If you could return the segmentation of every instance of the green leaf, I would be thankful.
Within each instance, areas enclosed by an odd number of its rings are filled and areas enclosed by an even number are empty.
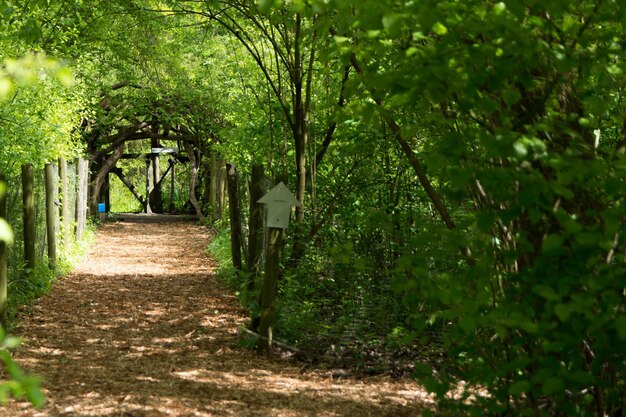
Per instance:
[[[430,393],[435,393],[437,392],[439,387],[439,383],[436,379],[432,377],[427,377],[429,378],[426,378],[421,381],[425,389]]]
[[[67,87],[71,87],[74,85],[75,81],[74,77],[71,70],[67,67],[61,67],[56,71],[55,75],[56,77],[63,86]]]
[[[2,347],[8,349],[12,349],[17,347],[20,343],[20,339],[15,337],[6,337],[2,342]]]
[[[542,243],[542,252],[548,255],[552,255],[562,253],[563,249],[564,238],[557,234],[551,234],[546,237]]]
[[[500,15],[506,11],[506,4],[503,2],[499,2],[494,5],[493,10],[496,15]]]
[[[618,337],[622,340],[626,340],[626,317],[622,316],[616,319],[615,323]]]
[[[505,102],[508,106],[512,106],[518,102],[521,98],[521,93],[516,89],[507,89],[503,91],[503,98]]]
[[[386,14],[382,19],[383,27],[394,37],[399,35],[401,31],[401,21],[400,17],[396,14]]]
[[[588,372],[582,371],[578,371],[573,373],[568,377],[572,379],[572,380],[585,385],[592,384],[594,379],[594,377]]]
[[[523,158],[527,156],[528,152],[527,148],[525,144],[519,141],[517,141],[513,143],[513,147],[518,157]]]
[[[466,316],[463,316],[459,321],[459,325],[464,331],[468,332],[473,331],[476,327],[476,322],[475,318],[470,315]]]
[[[561,303],[555,305],[554,310],[555,313],[561,322],[565,322],[569,319],[571,312],[571,310],[569,306],[565,304]]]
[[[30,377],[24,382],[26,395],[27,398],[30,403],[37,408],[42,408],[45,403],[45,399],[44,395],[39,386],[38,379]]]
[[[281,7],[282,5],[282,0],[259,0],[258,5],[259,11],[264,14],[265,14],[269,13],[272,9]]]
[[[538,324],[531,321],[522,321],[519,326],[520,328],[528,333],[532,334],[536,334],[539,332],[539,328]]]
[[[542,389],[542,394],[547,395],[558,394],[564,392],[565,388],[565,382],[560,378],[554,377],[550,377],[543,382]]]
[[[510,396],[519,396],[524,393],[528,392],[531,388],[531,386],[530,381],[524,380],[520,381],[518,381],[514,383],[510,386],[508,391]]]
[[[550,185],[554,192],[562,196],[568,200],[570,200],[574,198],[574,192],[559,182],[555,181],[553,181]]]
[[[547,285],[539,284],[541,285],[536,285],[532,287],[532,291],[544,298],[548,300],[555,301],[559,301],[561,298],[554,290],[553,288]]]
[[[436,22],[433,26],[432,31],[441,36],[445,35],[449,32],[448,31],[447,27],[440,22]]]

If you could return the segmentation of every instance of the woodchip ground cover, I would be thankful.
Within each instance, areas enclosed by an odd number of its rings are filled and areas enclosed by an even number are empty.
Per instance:
[[[15,358],[26,371],[40,376],[47,400],[45,408],[37,411],[27,404],[15,402],[0,411],[0,417],[77,416],[417,416],[426,407],[432,406],[432,398],[412,380],[400,380],[387,377],[333,379],[321,370],[303,370],[302,364],[287,359],[262,357],[239,344],[239,329],[245,324],[245,312],[238,305],[237,299],[216,282],[211,259],[204,253],[210,234],[207,229],[189,222],[147,223],[120,222],[107,224],[99,231],[96,243],[87,258],[71,275],[61,278],[52,291],[24,314],[17,332],[24,340]]]

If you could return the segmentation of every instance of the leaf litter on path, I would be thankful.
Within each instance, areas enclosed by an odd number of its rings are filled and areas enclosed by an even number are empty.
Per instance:
[[[369,378],[332,380],[315,371],[301,373],[300,364],[277,358],[262,357],[240,345],[238,339],[239,329],[245,324],[245,313],[234,296],[216,282],[213,270],[214,262],[204,253],[210,236],[207,229],[189,222],[143,223],[118,222],[105,224],[98,232],[96,243],[81,265],[71,275],[60,278],[50,293],[35,304],[30,314],[22,317],[17,332],[23,341],[14,358],[27,372],[41,377],[46,399],[45,409],[37,410],[26,403],[14,401],[0,411],[0,416],[13,417],[79,416],[134,417],[171,416],[418,416],[433,404],[432,398],[412,380],[396,380],[382,376]]]

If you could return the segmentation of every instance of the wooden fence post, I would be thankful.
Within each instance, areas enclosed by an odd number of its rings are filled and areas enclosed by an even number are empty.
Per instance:
[[[210,169],[210,181],[209,204],[212,211],[211,216],[211,220],[214,221],[222,219],[223,213],[223,209],[225,205],[225,183],[226,177],[225,164],[224,159],[214,154],[211,156]]]
[[[248,249],[248,270],[255,275],[248,285],[248,290],[252,292],[256,289],[256,278],[259,272],[259,262],[262,250],[264,229],[263,226],[263,204],[257,202],[265,194],[264,185],[264,169],[263,165],[257,164],[253,164],[251,168],[251,179],[249,205],[249,219],[248,226],[249,230]]]
[[[61,222],[61,231],[63,252],[67,252],[70,244],[71,228],[70,205],[70,197],[68,181],[68,162],[63,158],[59,158],[59,172],[60,186]]]
[[[200,222],[204,221],[204,215],[203,215],[201,206],[197,198],[196,193],[196,188],[201,160],[200,159],[200,155],[196,158],[192,144],[189,142],[184,142],[183,145],[189,159],[190,163],[190,171],[189,194],[189,200]]]
[[[217,214],[218,208],[217,206],[218,202],[217,192],[218,184],[218,180],[217,159],[214,153],[211,155],[210,168],[209,170],[210,174],[210,180],[209,203],[211,211],[211,221],[215,222],[218,218]]]
[[[76,213],[76,238],[77,242],[81,242],[86,225],[88,198],[88,173],[89,161],[79,157],[76,164],[77,176],[77,184]]]
[[[225,161],[224,159],[220,157],[217,162],[218,172],[217,196],[218,198],[217,202],[218,210],[217,215],[219,220],[223,218],[223,211],[225,207],[226,203],[226,179],[227,175]]]
[[[36,257],[35,246],[36,234],[35,211],[34,188],[34,177],[32,164],[28,163],[21,166],[22,174],[22,185],[23,213],[24,217],[23,221],[24,233],[24,256],[26,267],[29,273],[35,268]]]
[[[237,171],[235,165],[228,163],[227,166],[227,177],[229,200],[229,205],[231,237],[231,246],[233,267],[237,270],[242,270],[241,243],[242,236],[241,235],[240,207],[238,193],[238,184]]]
[[[56,217],[57,209],[55,203],[55,189],[54,166],[50,163],[45,164],[45,182],[46,204],[47,243],[48,249],[48,258],[49,264],[52,269],[56,268],[57,260],[57,237],[55,231],[56,227]]]
[[[8,323],[7,304],[8,299],[7,296],[8,281],[7,268],[7,250],[6,252],[7,244],[2,240],[0,240],[0,323],[5,329]],[[6,195],[6,184],[4,175],[0,173],[0,219],[5,219],[7,214]]]

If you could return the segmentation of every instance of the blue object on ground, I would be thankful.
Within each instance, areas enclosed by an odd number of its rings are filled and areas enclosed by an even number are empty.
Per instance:
[[[98,206],[98,213],[105,213],[106,211],[106,204],[104,203],[99,203]]]

